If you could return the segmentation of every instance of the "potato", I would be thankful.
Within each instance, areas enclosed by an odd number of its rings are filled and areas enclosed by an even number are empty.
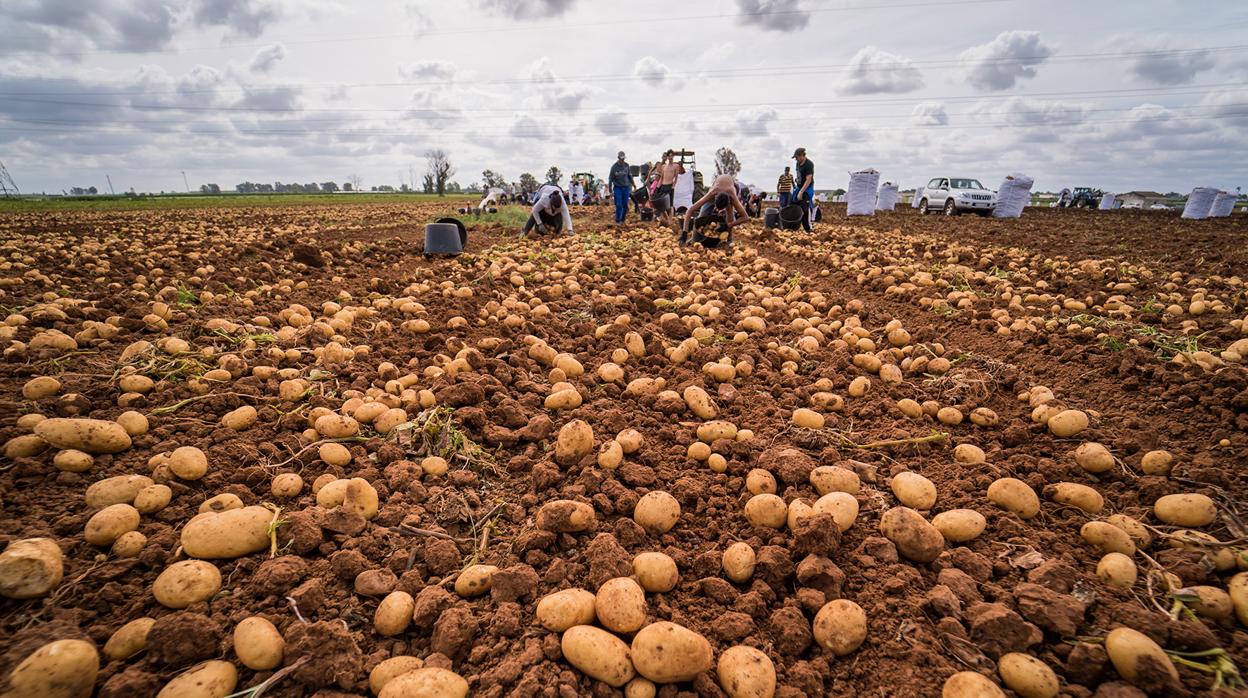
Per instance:
[[[699,425],[696,432],[698,439],[707,443],[712,443],[717,440],[722,439],[735,439],[737,435],[738,431],[737,427],[730,422],[719,420],[714,420]]]
[[[752,577],[756,563],[756,554],[751,546],[743,542],[737,542],[729,546],[722,555],[722,567],[728,579],[739,584],[745,583]]]
[[[339,414],[330,413],[317,417],[312,426],[323,439],[339,439],[352,437],[357,435],[359,431],[359,424],[354,418]]]
[[[375,517],[379,510],[379,496],[376,490],[368,481],[361,478],[337,479],[323,486],[317,493],[317,505],[329,509],[339,506],[358,513],[366,519],[370,520]]]
[[[1004,684],[1022,698],[1054,698],[1060,690],[1060,684],[1053,670],[1042,661],[1027,654],[1012,652],[1002,656],[998,663],[998,671]]]
[[[539,529],[558,533],[563,532],[577,532],[591,530],[596,526],[596,516],[594,508],[589,504],[568,500],[554,500],[542,505],[536,516],[536,524]]]
[[[1142,457],[1140,465],[1142,471],[1148,475],[1168,475],[1172,469],[1174,457],[1167,451],[1163,450],[1155,450],[1147,453]]]
[[[48,538],[30,538],[12,541],[0,555],[0,595],[13,599],[31,599],[45,596],[58,586],[63,577],[63,554],[55,540]]]
[[[978,673],[970,671],[962,671],[951,675],[942,686],[941,698],[1005,698],[1005,693],[994,683],[989,679]]]
[[[823,647],[837,656],[844,656],[855,651],[865,639],[867,632],[867,619],[864,611],[857,603],[844,599],[838,599],[827,603],[821,608],[814,619],[813,630],[815,640]]]
[[[854,495],[859,493],[861,486],[859,475],[851,470],[835,466],[819,466],[813,469],[809,477],[809,482],[821,496],[834,492],[842,492]]]
[[[91,507],[105,507],[115,504],[123,503],[128,504],[134,503],[140,491],[154,484],[152,479],[146,476],[138,475],[121,475],[98,481],[87,488],[85,496],[86,504]]]
[[[705,420],[709,420],[713,419],[717,416],[719,411],[717,406],[706,391],[700,387],[691,385],[686,388],[683,393],[683,398],[692,413],[696,416]]]
[[[984,516],[975,510],[967,509],[955,509],[939,513],[934,516],[931,523],[949,543],[958,543],[970,541],[982,534],[986,527],[986,520]]]
[[[200,560],[184,560],[168,566],[162,571],[153,584],[152,591],[157,601],[168,608],[181,609],[196,603],[210,599],[219,592],[223,581],[220,572],[216,566],[211,563]]]
[[[1045,493],[1050,499],[1061,504],[1073,506],[1089,514],[1099,514],[1104,506],[1104,500],[1101,494],[1093,488],[1082,484],[1067,482],[1062,482],[1045,487]]]
[[[936,415],[938,421],[947,426],[955,426],[961,424],[964,418],[963,413],[956,408],[948,406],[939,408]]]
[[[691,460],[700,461],[707,461],[712,454],[711,447],[704,442],[698,441],[689,445],[687,451],[687,455]]]
[[[421,464],[422,471],[427,475],[434,476],[443,476],[449,471],[449,465],[444,458],[437,456],[428,456],[422,459]]]
[[[638,674],[656,683],[673,683],[690,681],[712,667],[712,647],[705,637],[680,625],[665,621],[661,621],[646,626],[635,635],[631,646],[632,660]]]
[[[596,618],[595,607],[596,598],[594,594],[586,590],[578,588],[568,588],[546,595],[537,603],[536,616],[540,624],[549,631],[562,632],[574,626],[592,624]]]
[[[786,524],[791,528],[795,528],[800,521],[813,516],[817,513],[813,507],[805,500],[801,499],[794,499],[789,505],[786,517]]]
[[[564,466],[574,465],[593,452],[594,440],[593,431],[589,424],[580,419],[576,419],[564,425],[558,433],[556,442],[555,457],[557,463]]]
[[[665,533],[671,530],[679,518],[681,511],[680,505],[674,497],[667,492],[659,491],[651,491],[639,499],[634,509],[633,518],[648,534],[657,535]]]
[[[1138,574],[1138,569],[1132,558],[1126,554],[1119,552],[1109,552],[1098,563],[1096,570],[1098,576],[1106,585],[1122,588],[1129,588],[1135,584]]]
[[[784,502],[779,496],[767,493],[755,495],[748,500],[744,509],[747,518],[753,526],[780,529],[785,526],[787,515],[787,507]]]
[[[552,393],[545,398],[544,405],[547,410],[564,410],[573,409],[580,406],[583,401],[582,397],[578,391],[573,388],[565,388]]]
[[[717,665],[717,676],[721,687],[729,698],[773,698],[776,686],[776,673],[774,665],[770,658],[760,650],[747,646],[737,645],[722,652]]]
[[[937,497],[937,488],[928,478],[911,471],[904,471],[894,476],[891,481],[891,489],[898,500],[905,506],[919,510],[930,510],[935,504]]]
[[[1184,602],[1197,614],[1215,620],[1222,620],[1230,618],[1234,611],[1233,601],[1227,592],[1218,587],[1200,585],[1183,588],[1177,591],[1175,594],[1194,597],[1194,600]]]
[[[401,675],[424,667],[424,661],[414,656],[398,655],[382,661],[370,671],[368,681],[370,691],[377,696],[388,682]]]
[[[115,421],[122,426],[129,436],[133,437],[142,435],[147,433],[149,429],[149,421],[144,415],[136,411],[131,410],[123,413],[117,417]]]
[[[882,534],[896,545],[901,555],[915,562],[927,563],[935,560],[944,549],[945,540],[942,534],[916,511],[906,507],[895,507],[885,512],[881,517],[879,527]]]
[[[201,503],[197,513],[201,513],[221,512],[235,509],[239,509],[244,506],[242,500],[236,495],[232,493],[221,493],[210,498]]]
[[[142,514],[150,514],[164,509],[170,502],[172,495],[172,489],[162,484],[153,484],[142,487],[135,495],[133,499],[133,506]]]
[[[190,557],[202,559],[226,559],[240,557],[269,548],[271,544],[269,528],[274,519],[274,511],[260,506],[249,506],[217,513],[206,513],[195,516],[184,527],[181,534],[181,542],[185,553]]]
[[[953,454],[956,462],[966,465],[974,465],[986,462],[986,455],[982,449],[972,444],[964,443],[955,447]]]
[[[707,457],[706,462],[707,466],[712,472],[719,473],[727,472],[727,461],[725,457],[717,453],[712,453]]]
[[[463,570],[456,580],[454,586],[456,593],[465,598],[479,596],[490,591],[492,584],[492,578],[498,568],[492,565],[474,564]]]
[[[233,692],[237,684],[237,670],[232,663],[219,660],[210,660],[197,665],[175,677],[157,694],[157,698],[223,698]]]
[[[615,440],[619,443],[625,455],[632,454],[640,449],[644,440],[641,434],[636,430],[631,428],[623,430],[617,435]]]
[[[62,449],[73,449],[92,454],[111,454],[123,451],[131,447],[131,437],[121,425],[112,421],[81,418],[51,418],[40,422],[34,426],[34,433],[53,446]]]
[[[1213,523],[1217,516],[1217,510],[1211,498],[1205,495],[1196,493],[1166,495],[1157,499],[1154,504],[1154,514],[1158,519],[1167,524],[1191,528],[1202,527]]]
[[[907,397],[897,401],[896,406],[901,413],[908,418],[912,419],[916,419],[922,416],[922,409],[920,404],[914,400]]]
[[[1075,436],[1088,428],[1089,422],[1088,415],[1082,411],[1070,409],[1059,412],[1048,418],[1047,425],[1050,432],[1060,438],[1069,438]]]
[[[800,428],[817,429],[822,429],[826,421],[823,415],[808,408],[799,408],[793,411],[792,419],[793,425]]]
[[[1241,572],[1233,576],[1228,586],[1229,595],[1231,599],[1234,612],[1241,625],[1248,627],[1248,572]]]
[[[661,593],[671,591],[679,581],[679,575],[676,563],[670,556],[660,552],[643,552],[634,557],[633,562],[634,575],[640,585],[646,592]]]
[[[154,618],[143,617],[131,621],[125,624],[112,634],[103,647],[103,654],[112,660],[125,660],[137,654],[146,648],[148,633],[155,622]]]
[[[858,376],[851,381],[848,386],[846,392],[850,397],[859,398],[865,396],[870,387],[870,380],[864,376]]]
[[[408,416],[406,410],[401,407],[395,407],[386,410],[372,421],[373,428],[380,434],[388,434],[395,430],[398,426],[408,422]]]
[[[643,589],[632,578],[618,577],[606,581],[600,586],[595,599],[595,610],[600,624],[609,630],[622,633],[634,632],[644,625],[648,608]]]
[[[570,628],[563,634],[560,644],[563,656],[572,665],[587,676],[619,688],[635,676],[634,664],[630,659],[630,647],[617,637],[601,629],[587,625],[578,625]]]
[[[599,450],[597,461],[599,467],[610,470],[613,470],[619,467],[623,460],[624,452],[620,443],[615,440],[610,440],[603,443]]]
[[[41,376],[29,380],[23,386],[21,392],[23,397],[28,400],[37,400],[57,394],[61,389],[61,382],[54,377],[48,376]]]
[[[270,488],[273,495],[280,498],[289,498],[298,496],[302,491],[304,483],[302,477],[295,473],[284,473],[276,476],[272,480]]]
[[[147,537],[143,534],[137,531],[131,531],[121,535],[116,539],[111,547],[111,552],[114,556],[122,558],[129,558],[138,557],[141,553],[147,542]]]
[[[389,593],[379,604],[374,615],[374,629],[382,636],[392,636],[404,632],[412,620],[415,604],[413,597],[408,592],[396,590]]]
[[[129,504],[114,504],[104,508],[97,512],[87,521],[84,532],[84,537],[87,542],[93,545],[104,546],[111,546],[119,536],[127,532],[137,530],[140,522],[139,511]]]
[[[90,642],[74,639],[52,641],[38,648],[14,668],[9,676],[9,691],[4,694],[5,698],[89,698],[92,694],[99,667],[99,657],[95,647]]]
[[[285,649],[285,639],[273,624],[261,616],[251,616],[240,621],[235,627],[233,633],[233,641],[234,651],[243,665],[255,671],[267,671],[278,667],[282,662]]]
[[[26,434],[9,439],[5,444],[4,451],[4,457],[8,460],[37,456],[49,448],[50,444],[43,438],[36,434]]]
[[[1143,548],[1147,548],[1151,546],[1152,542],[1152,535],[1146,527],[1133,517],[1123,514],[1114,514],[1106,517],[1105,521],[1121,529],[1128,534],[1138,547]]]
[[[747,474],[745,483],[747,491],[754,495],[768,493],[775,494],[777,490],[777,483],[774,476],[767,470],[759,468],[755,468],[750,470]]]
[[[53,465],[59,470],[66,472],[84,472],[90,469],[93,464],[94,460],[92,456],[84,452],[72,449],[59,451],[53,458]]]
[[[1035,517],[1040,511],[1040,501],[1033,489],[1023,481],[1013,478],[1000,478],[992,483],[988,488],[987,493],[988,499],[998,506],[1016,515],[1025,520]]]
[[[1099,548],[1103,553],[1116,552],[1126,555],[1133,555],[1136,549],[1134,542],[1123,530],[1103,521],[1090,521],[1081,527],[1080,534],[1084,541]]]
[[[254,425],[258,418],[258,414],[256,408],[249,405],[245,405],[232,410],[221,417],[220,422],[223,427],[235,431],[242,431],[247,429]]]
[[[846,531],[854,525],[859,512],[859,503],[854,495],[844,492],[831,492],[820,497],[814,504],[812,508],[814,514],[827,514],[831,515],[842,533]]]
[[[331,466],[340,467],[345,466],[352,462],[352,456],[350,450],[345,446],[339,443],[331,443],[323,443],[318,449],[318,456],[322,461]]]
[[[1106,447],[1099,443],[1093,442],[1084,442],[1073,453],[1076,463],[1087,472],[1097,474],[1108,472],[1115,467],[1116,462],[1113,456]]]
[[[1110,660],[1118,674],[1128,681],[1134,683],[1141,677],[1142,663],[1146,661],[1153,670],[1160,669],[1168,673],[1176,686],[1179,680],[1179,675],[1170,658],[1158,644],[1142,633],[1128,627],[1119,627],[1109,632],[1103,643]]]
[[[196,447],[185,446],[175,449],[170,455],[168,461],[169,468],[179,479],[195,481],[200,479],[207,473],[208,467],[207,458],[203,451]]]
[[[625,685],[624,694],[625,698],[655,698],[657,691],[655,684],[644,677],[636,676]]]

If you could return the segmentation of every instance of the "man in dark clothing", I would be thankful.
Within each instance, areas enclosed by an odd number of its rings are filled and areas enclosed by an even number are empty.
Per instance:
[[[537,191],[537,198],[531,210],[531,214],[522,230],[521,237],[526,237],[536,227],[538,234],[545,234],[549,228],[556,235],[562,234],[569,235],[573,234],[571,215],[564,195],[557,185],[545,184]]]
[[[812,232],[811,220],[814,194],[814,163],[806,157],[806,152],[804,148],[797,148],[793,156],[797,163],[796,172],[796,189],[793,194],[792,202],[802,206],[802,225],[805,232]]]
[[[612,187],[615,206],[615,222],[618,226],[624,222],[627,214],[631,191],[634,183],[630,167],[625,160],[625,152],[619,151],[616,163],[611,166],[609,174],[608,181]]]

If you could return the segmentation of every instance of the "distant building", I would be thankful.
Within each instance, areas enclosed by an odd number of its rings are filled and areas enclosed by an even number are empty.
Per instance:
[[[1120,194],[1115,194],[1116,201],[1121,208],[1130,209],[1147,209],[1155,205],[1166,205],[1166,197],[1160,193],[1149,191],[1133,191]]]

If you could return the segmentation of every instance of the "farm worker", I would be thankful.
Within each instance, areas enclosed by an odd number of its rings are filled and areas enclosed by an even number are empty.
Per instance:
[[[496,188],[490,188],[479,204],[477,208],[482,210],[486,209],[489,204],[497,204],[501,197],[505,197],[505,193],[503,189],[495,187]]]
[[[658,186],[652,199],[653,206],[660,217],[660,222],[664,225],[670,226],[672,222],[672,212],[674,207],[675,187],[677,178],[685,173],[684,165],[675,161],[673,151],[669,150],[664,154],[658,168]]]
[[[724,192],[716,193],[711,201],[701,207],[701,214],[692,222],[693,234],[689,242],[702,244],[705,248],[730,247],[733,243],[733,228],[746,222],[746,216],[739,216],[739,210],[734,207],[732,195]],[[727,233],[727,239],[723,239],[723,233]]]
[[[678,244],[685,245],[693,216],[697,213],[700,226],[704,227],[714,223],[723,232],[746,222],[748,215],[739,197],[737,184],[731,175],[724,174],[716,177],[710,189],[686,211]]]
[[[618,226],[624,222],[627,214],[630,197],[633,186],[633,179],[630,168],[625,159],[625,151],[620,151],[617,156],[617,161],[611,166],[607,181],[612,186],[615,208],[615,222]]]
[[[783,174],[779,177],[777,189],[779,200],[779,206],[782,208],[789,205],[794,184],[794,178],[791,172],[791,167],[785,166]]]
[[[797,163],[796,190],[792,198],[793,202],[803,205],[802,225],[805,232],[812,232],[811,219],[813,205],[814,187],[814,163],[807,158],[805,147],[800,147],[795,150],[793,157]]]
[[[571,216],[564,194],[557,185],[545,184],[538,190],[536,200],[531,210],[531,214],[524,227],[520,237],[526,237],[535,226],[539,234],[546,234],[548,225],[552,227],[556,235],[562,231],[566,235],[572,235],[573,231]]]
[[[581,205],[583,194],[583,189],[577,179],[573,178],[570,183],[569,192],[571,196],[572,205]]]

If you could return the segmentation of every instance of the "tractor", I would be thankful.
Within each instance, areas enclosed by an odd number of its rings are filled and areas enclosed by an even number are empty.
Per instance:
[[[1103,190],[1086,187],[1075,187],[1070,199],[1064,207],[1071,208],[1085,208],[1098,209],[1104,194]]]

